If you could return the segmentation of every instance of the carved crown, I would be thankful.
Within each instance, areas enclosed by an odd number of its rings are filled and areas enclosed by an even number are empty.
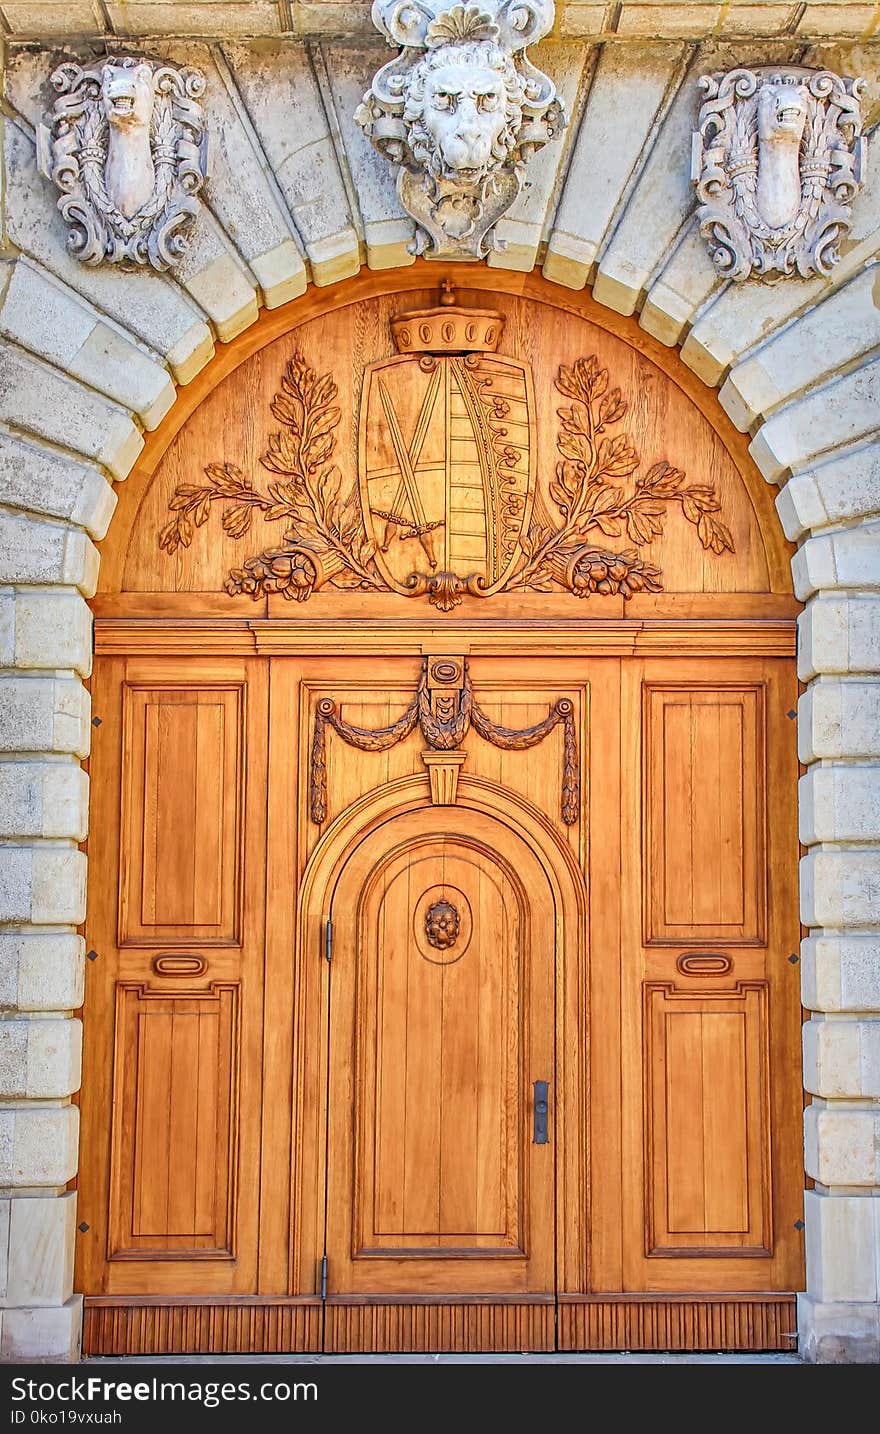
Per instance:
[[[391,319],[390,325],[397,350],[402,354],[418,353],[435,354],[496,352],[502,335],[505,321],[504,316],[496,311],[447,306],[405,312]]]

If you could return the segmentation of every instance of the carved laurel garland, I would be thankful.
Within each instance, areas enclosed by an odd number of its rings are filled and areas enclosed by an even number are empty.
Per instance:
[[[365,729],[348,724],[340,715],[337,702],[330,698],[320,699],[316,709],[310,772],[310,814],[313,822],[321,825],[327,818],[326,731],[328,725],[348,744],[362,751],[379,752],[387,750],[407,738],[418,726],[425,741],[432,751],[453,751],[459,748],[472,725],[482,738],[501,750],[527,750],[540,742],[561,723],[564,731],[561,800],[561,817],[566,826],[578,821],[580,798],[577,739],[574,718],[574,705],[569,698],[558,698],[546,718],[532,727],[519,730],[509,729],[494,723],[476,702],[466,664],[464,669],[461,688],[442,696],[439,705],[432,702],[428,682],[428,660],[423,663],[418,689],[407,709],[395,723],[381,729]]]
[[[640,467],[640,457],[627,433],[610,434],[626,415],[627,403],[619,388],[609,388],[609,373],[591,355],[559,369],[555,386],[570,402],[559,410],[558,461],[548,494],[561,516],[561,524],[554,524],[539,493],[530,529],[520,542],[521,558],[502,590],[568,591],[576,596],[619,594],[626,600],[636,593],[662,591],[662,570],[640,558],[637,550],[662,535],[665,513],[674,504],[696,529],[701,546],[717,555],[735,551],[731,532],[718,516],[722,506],[712,483],[687,483],[685,472],[662,459],[634,478],[631,492],[621,485]],[[375,561],[376,544],[368,537],[356,481],[346,481],[334,460],[340,416],[337,386],[330,375],[318,376],[297,351],[287,365],[270,410],[281,426],[270,438],[260,462],[276,478],[261,492],[241,469],[228,462],[206,465],[207,484],[178,485],[169,502],[172,517],[159,533],[159,546],[169,554],[192,543],[195,529],[207,523],[215,504],[223,504],[222,527],[231,538],[240,539],[250,530],[254,512],[287,524],[281,545],[260,552],[229,572],[225,585],[229,594],[282,594],[286,599],[304,601],[323,586],[391,591]],[[459,604],[465,591],[480,597],[479,584],[454,573],[439,572],[412,587],[412,596],[424,595],[443,612]],[[596,543],[596,537],[625,538],[633,546],[617,551]]]

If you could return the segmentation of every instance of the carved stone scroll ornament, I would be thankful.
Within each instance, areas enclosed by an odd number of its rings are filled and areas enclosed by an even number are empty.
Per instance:
[[[348,744],[362,751],[383,752],[404,740],[418,727],[430,751],[423,755],[427,766],[433,753],[444,752],[453,762],[465,759],[459,748],[472,725],[482,738],[501,750],[527,750],[541,741],[561,723],[564,732],[561,801],[561,818],[567,826],[578,822],[580,791],[577,740],[572,700],[559,697],[544,720],[528,729],[513,730],[495,724],[475,701],[466,662],[461,658],[437,658],[424,661],[418,689],[407,709],[396,722],[384,728],[370,730],[354,726],[342,719],[335,699],[323,698],[317,704],[311,758],[310,787],[310,815],[315,824],[322,824],[327,818],[326,731],[328,726]]]
[[[501,246],[491,232],[521,191],[526,159],[558,134],[566,121],[553,82],[526,59],[524,49],[549,31],[555,14],[553,0],[482,0],[478,3],[450,4],[448,0],[374,0],[372,20],[389,42],[404,49],[377,73],[354,117],[382,156],[398,167],[398,193],[403,206],[419,225],[413,251],[434,258],[476,259]]]
[[[716,267],[723,276],[740,282],[752,275],[768,277],[827,275],[839,258],[839,243],[850,227],[852,202],[864,179],[866,153],[861,131],[860,100],[866,82],[793,65],[742,69],[703,77],[699,83],[706,94],[694,140],[692,175],[700,202],[697,218]]]
[[[135,57],[108,58],[87,69],[66,61],[50,77],[58,96],[45,124],[38,126],[38,161],[41,172],[62,191],[57,207],[70,227],[68,246],[74,256],[88,265],[126,262],[165,271],[179,261],[187,246],[187,230],[198,211],[197,195],[208,172],[208,140],[199,98],[206,88],[203,73],[194,67],[180,68]]]
[[[224,532],[235,540],[249,532],[254,514],[287,524],[282,543],[246,559],[225,581],[229,594],[276,594],[303,602],[323,586],[422,596],[443,613],[467,597],[483,599],[504,591],[567,592],[581,598],[660,591],[662,571],[637,551],[662,536],[668,509],[678,507],[704,549],[718,556],[735,548],[714,486],[706,480],[687,481],[684,471],[661,459],[645,470],[629,434],[619,429],[629,405],[593,355],[559,366],[555,385],[561,396],[555,470],[539,480],[532,376],[527,362],[497,352],[505,321],[497,312],[460,308],[445,300],[438,308],[401,314],[390,323],[399,353],[366,366],[361,397],[358,474],[344,476],[334,461],[340,417],[336,384],[329,374],[318,376],[299,352],[289,361],[270,409],[281,427],[270,436],[260,464],[274,477],[263,492],[232,462],[208,464],[207,483],[180,484],[170,499],[171,517],[159,534],[159,546],[169,553],[186,546],[220,503]],[[604,545],[606,540],[623,539],[630,545],[616,550]]]

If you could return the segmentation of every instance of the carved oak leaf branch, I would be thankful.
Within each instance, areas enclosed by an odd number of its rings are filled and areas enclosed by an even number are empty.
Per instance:
[[[634,591],[661,591],[661,570],[640,560],[634,548],[616,553],[585,545],[589,535],[597,529],[607,538],[625,537],[638,548],[661,536],[669,505],[677,501],[686,520],[695,525],[701,546],[718,554],[735,550],[731,532],[715,515],[722,507],[712,484],[686,484],[686,474],[663,459],[634,480],[634,492],[627,493],[617,480],[630,478],[639,467],[641,459],[628,433],[607,434],[606,430],[622,421],[628,406],[619,388],[608,389],[609,375],[592,355],[560,367],[555,386],[572,403],[557,410],[560,426],[556,444],[560,455],[548,492],[565,520],[559,529],[536,523],[524,543],[525,562],[510,585],[548,590],[560,584],[581,597],[593,592],[630,597]]]
[[[343,476],[333,461],[340,410],[335,403],[339,389],[329,374],[318,376],[297,350],[287,364],[269,409],[282,427],[270,435],[260,464],[276,477],[263,493],[232,463],[206,465],[207,485],[180,484],[168,504],[174,515],[159,534],[159,546],[169,553],[191,544],[195,528],[205,525],[216,502],[225,503],[221,520],[224,531],[235,539],[249,531],[254,510],[260,510],[268,521],[288,520],[281,547],[262,551],[230,571],[225,586],[229,593],[247,593],[255,598],[267,592],[282,592],[285,597],[304,600],[322,580],[341,587],[384,586],[372,560],[374,549],[366,534],[354,487],[343,498]]]

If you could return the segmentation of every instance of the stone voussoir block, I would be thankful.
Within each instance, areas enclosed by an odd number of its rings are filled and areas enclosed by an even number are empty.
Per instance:
[[[869,847],[817,849],[808,853],[800,862],[800,905],[802,919],[807,926],[828,928],[869,927],[876,921],[877,904],[880,900],[880,849]]]
[[[816,1096],[831,1100],[880,1099],[880,1012],[876,1019],[824,1019],[818,1016],[806,1022],[803,1028],[804,1076],[805,1088]]]
[[[88,606],[79,592],[61,589],[55,591],[19,588],[14,590],[0,590],[0,666],[34,670],[57,669],[72,669],[82,676],[88,676],[91,670],[92,648],[92,619]]]
[[[805,532],[819,530],[831,524],[880,514],[880,443],[864,445],[812,468],[794,473],[776,497],[776,505],[786,536],[791,541],[798,541]]]
[[[796,597],[803,601],[820,590],[847,588],[869,590],[880,588],[880,523],[866,523],[860,526],[810,537],[802,543],[792,560],[792,572]]]
[[[830,594],[822,593],[810,599],[798,619],[798,676],[804,681],[821,674],[869,673],[880,672],[880,596],[872,594]]]
[[[175,388],[167,369],[145,353],[60,282],[22,258],[15,265],[0,308],[0,334],[79,379],[136,413],[146,429],[154,429],[175,402]]]
[[[79,1089],[81,1073],[82,1029],[80,1020],[62,1017],[55,1019],[38,1017],[30,1019],[0,1019],[0,1099],[51,1099],[69,1096]]]
[[[76,1172],[79,1123],[79,1109],[71,1104],[55,1105],[26,1105],[0,1107],[0,1185],[7,1187],[64,1187]]]
[[[880,1011],[880,935],[872,933],[830,933],[805,938],[801,943],[802,999],[806,1009],[817,1011],[863,1013]]]
[[[804,845],[838,842],[880,842],[880,765],[854,765],[814,766],[799,780],[799,836]]]
[[[85,462],[26,438],[0,429],[0,502],[24,510],[64,519],[83,527],[97,540],[105,536],[117,501],[115,492],[97,465]]]
[[[880,1183],[880,1109],[862,1109],[816,1100],[806,1108],[804,1115],[805,1172],[824,1186],[875,1187]]]
[[[125,409],[52,366],[5,342],[0,344],[0,420],[98,462],[117,480],[126,477],[143,447],[144,440],[139,429]]]
[[[798,702],[798,748],[800,761],[806,764],[820,759],[880,757],[880,681],[829,678],[811,682]]]
[[[51,677],[40,675],[6,675],[0,681],[0,753],[69,753],[80,758],[88,755],[90,739],[90,694],[79,679],[71,677]]]
[[[74,760],[62,758],[51,761],[0,760],[0,838],[38,837],[43,838],[66,838],[76,841],[84,841],[88,828],[88,776]]]
[[[97,586],[99,559],[98,550],[82,529],[61,526],[40,518],[0,509],[0,584],[58,584],[77,588],[87,597],[93,596]]]
[[[81,924],[85,916],[86,856],[73,846],[35,843],[31,845],[0,845],[0,924],[16,926],[26,924],[60,926]]]

